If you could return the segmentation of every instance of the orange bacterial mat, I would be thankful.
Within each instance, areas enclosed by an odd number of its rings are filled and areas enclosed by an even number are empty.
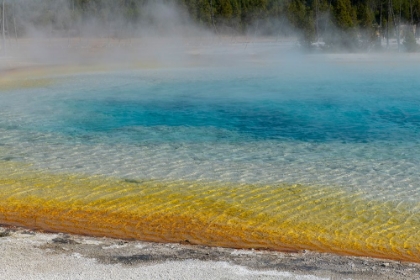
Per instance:
[[[277,250],[308,250],[420,262],[420,236],[419,231],[420,217],[418,204],[388,201],[368,200],[360,193],[350,193],[338,187],[329,187],[279,184],[267,185],[195,181],[181,181],[125,180],[111,177],[64,174],[53,174],[43,171],[32,170],[28,165],[9,162],[0,162],[0,223],[59,232],[163,242],[188,242],[195,244],[241,248],[263,248]]]

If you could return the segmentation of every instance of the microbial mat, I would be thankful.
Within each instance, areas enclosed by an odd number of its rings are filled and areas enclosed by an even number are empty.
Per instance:
[[[221,67],[214,66],[165,67],[145,69],[27,77],[0,86],[0,223],[54,231],[164,242],[175,242],[244,248],[262,248],[291,251],[304,249],[420,262],[420,83],[414,63],[381,62],[357,63],[324,60],[320,56],[278,58],[274,61],[260,61]]]

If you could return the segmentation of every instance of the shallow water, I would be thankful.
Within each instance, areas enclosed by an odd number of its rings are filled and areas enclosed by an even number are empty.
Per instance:
[[[237,218],[244,212],[221,207],[218,215],[232,211],[231,218],[222,219],[226,225],[235,221],[252,232],[257,229],[266,230],[266,240],[255,247],[301,248],[386,257],[388,250],[398,252],[389,258],[410,259],[419,249],[417,239],[411,240],[417,231],[419,213],[420,165],[420,84],[414,63],[345,63],[329,62],[319,58],[304,59],[299,57],[237,67],[191,67],[53,76],[51,85],[3,90],[0,95],[0,161],[8,171],[2,173],[3,186],[24,188],[15,176],[30,184],[28,192],[34,191],[42,197],[47,197],[40,186],[58,187],[62,184],[72,201],[80,196],[81,189],[66,190],[64,184],[75,185],[72,173],[91,181],[98,176],[104,176],[114,182],[111,189],[102,189],[111,209],[113,199],[124,197],[125,182],[142,182],[146,189],[153,182],[165,182],[161,187],[166,203],[187,214],[202,213],[199,207],[192,212],[182,201],[175,203],[169,199],[174,190],[164,191],[166,184],[180,191],[185,186],[206,193],[212,185],[216,191],[225,186],[244,199],[239,200],[233,196],[225,201],[229,206],[255,210],[250,218]],[[277,226],[281,227],[290,226],[290,241],[273,242]],[[229,245],[194,233],[193,241],[204,244]],[[288,191],[286,186],[294,186],[301,195],[284,197]],[[265,196],[265,190],[284,203],[281,207]],[[175,237],[166,239],[170,241],[178,240],[176,226],[168,226]],[[352,237],[352,226],[367,234]],[[85,183],[84,188],[98,188],[103,183]],[[252,247],[253,241],[248,244],[244,240],[232,246]],[[188,201],[188,192],[183,191],[178,200]],[[127,200],[139,194],[127,190]],[[258,212],[264,214],[265,224],[258,220]],[[40,170],[40,175],[27,178],[35,170]],[[207,198],[200,193],[194,201]],[[32,165],[28,167],[17,167],[16,163]],[[68,179],[54,179],[50,176],[63,176]],[[227,197],[214,195],[220,202]],[[73,220],[71,228],[78,228]],[[325,222],[328,226],[319,228]]]

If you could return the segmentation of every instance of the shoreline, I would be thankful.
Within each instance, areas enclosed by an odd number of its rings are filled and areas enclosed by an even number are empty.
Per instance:
[[[3,224],[0,228],[0,246],[3,256],[0,260],[1,274],[8,279],[18,279],[23,275],[31,279],[80,279],[105,277],[108,273],[115,279],[126,279],[130,277],[140,277],[144,279],[196,279],[200,276],[209,279],[273,279],[414,279],[420,275],[420,264],[377,259],[365,257],[351,257],[305,251],[292,253],[258,250],[247,250],[172,243],[157,243],[126,240],[34,231],[19,227],[5,227]]]
[[[68,173],[57,173],[33,169],[27,164],[7,161],[0,164],[0,176],[3,186],[0,195],[0,223],[58,232],[159,242],[185,242],[207,246],[295,251],[306,250],[356,256],[366,256],[404,261],[419,262],[419,250],[414,217],[408,207],[402,208],[391,202],[368,201],[359,195],[337,188],[306,185],[284,185],[232,184],[216,182],[132,180],[102,176],[85,176]],[[382,222],[390,216],[399,217],[391,224]],[[361,215],[355,214],[368,203],[370,207]],[[299,205],[299,213],[307,213],[297,216],[294,205]],[[119,193],[123,188],[124,196]],[[275,208],[275,213],[268,210]],[[356,225],[359,231],[354,231]]]

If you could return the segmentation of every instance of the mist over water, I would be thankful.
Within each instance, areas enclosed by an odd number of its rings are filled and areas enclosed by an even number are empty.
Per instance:
[[[283,63],[283,59],[295,60],[305,69],[305,59],[299,59],[296,54],[308,51],[301,45],[300,39],[303,32],[293,28],[288,19],[284,16],[270,20],[271,26],[266,26],[255,19],[255,26],[251,24],[247,29],[241,32],[204,25],[192,20],[185,7],[176,1],[143,1],[136,9],[128,10],[116,1],[92,1],[77,10],[73,1],[67,0],[52,1],[48,0],[18,0],[6,2],[6,33],[5,48],[0,54],[27,63],[73,65],[102,65],[137,66],[141,64],[151,66],[170,66],[212,65],[225,66],[250,61],[257,64],[265,64],[275,62]],[[383,57],[394,57],[399,55],[393,52]],[[335,32],[334,24],[330,21],[331,33]],[[324,34],[325,39],[335,34]],[[313,52],[319,52],[320,48],[314,47]],[[334,48],[334,52],[347,51]],[[369,49],[368,52],[373,53],[378,50]],[[315,45],[322,43],[322,38]],[[377,60],[385,59],[378,56]],[[329,17],[324,13],[322,17]],[[363,30],[357,31],[362,34]]]
[[[189,18],[188,14],[176,4],[159,1],[150,1],[142,6],[138,11],[140,20],[129,19],[117,1],[108,1],[103,8],[90,7],[88,12],[75,11],[71,1],[63,0],[56,1],[40,0],[30,1],[19,0],[15,1],[6,1],[5,16],[6,37],[5,44],[6,49],[1,51],[1,55],[9,57],[26,62],[32,62],[40,64],[63,64],[78,65],[117,64],[145,62],[175,61],[180,64],[180,57],[185,55],[186,45],[196,41],[196,38],[208,37],[211,33],[195,25]]]

